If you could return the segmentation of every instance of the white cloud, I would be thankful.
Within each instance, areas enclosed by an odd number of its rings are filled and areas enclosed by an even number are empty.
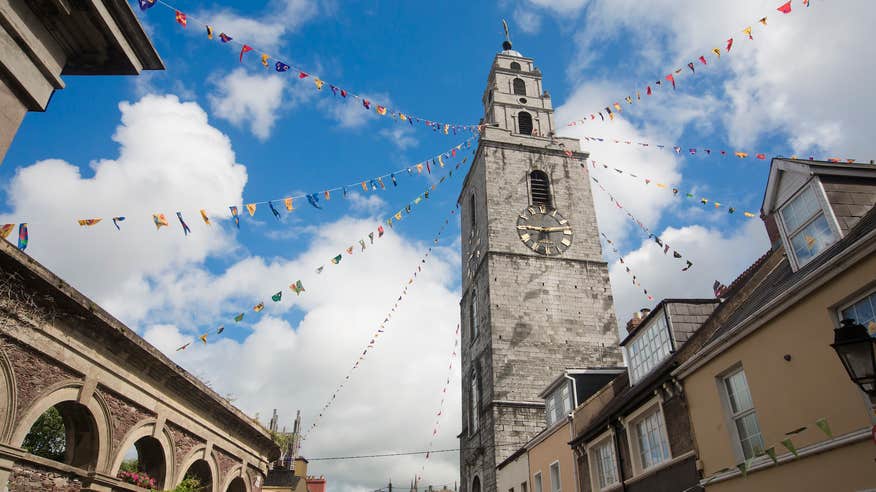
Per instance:
[[[205,207],[217,221],[227,210],[227,203],[240,203],[247,176],[245,167],[237,163],[228,138],[207,123],[207,114],[195,103],[182,103],[174,96],[147,96],[135,103],[121,103],[122,122],[113,138],[120,146],[118,158],[92,162],[93,177],[82,177],[78,167],[58,159],[40,161],[18,170],[8,186],[10,212],[3,219],[10,222],[29,220],[32,240],[27,251],[106,307],[117,316],[129,321],[137,321],[162,300],[150,296],[152,283],[166,278],[184,278],[190,268],[210,255],[234,250],[234,236],[202,224],[198,211]],[[181,234],[175,211],[180,211],[195,232],[187,238]],[[171,226],[157,231],[152,223],[152,213],[165,213]],[[100,217],[105,221],[89,229],[77,226],[76,219]],[[114,216],[125,216],[121,233],[115,229],[110,220]]]
[[[514,11],[513,15],[515,23],[514,27],[518,28],[525,33],[530,34],[534,34],[539,32],[541,28],[542,18],[538,13],[531,9],[517,7]]]
[[[263,141],[269,137],[275,122],[284,106],[282,103],[287,81],[286,77],[270,73],[260,74],[252,74],[243,68],[237,68],[225,77],[215,81],[215,92],[208,95],[212,111],[219,117],[227,120],[237,126],[248,125],[251,132],[258,138]]]
[[[732,233],[726,234],[714,229],[696,225],[679,228],[668,228],[659,235],[665,242],[684,255],[684,259],[676,259],[670,254],[664,254],[663,249],[651,240],[644,240],[638,248],[624,255],[625,264],[614,261],[610,266],[610,277],[621,331],[633,313],[643,307],[651,307],[663,298],[713,298],[712,284],[716,279],[728,285],[751,264],[770,248],[763,222],[758,219],[739,219],[747,221]],[[633,285],[630,275],[624,271],[627,265],[636,276],[639,282],[654,297],[654,301],[648,301],[640,288]],[[680,272],[685,266],[685,259],[689,259],[695,264],[688,272]]]
[[[286,0],[272,2],[267,12],[259,17],[253,16],[252,12],[241,15],[234,11],[225,7],[215,10],[210,10],[199,12],[194,16],[213,26],[216,37],[222,31],[233,37],[235,41],[248,44],[256,49],[265,50],[275,50],[283,46],[286,36],[296,30],[319,13],[319,4],[312,0]],[[232,44],[233,49],[239,49],[239,45]]]
[[[302,274],[307,292],[293,301],[305,314],[296,326],[278,317],[287,301],[269,307],[242,342],[222,339],[203,347],[199,342],[187,351],[169,353],[184,367],[207,378],[221,394],[234,394],[235,403],[251,415],[257,412],[266,417],[273,408],[281,409],[281,423],[290,426],[296,409],[301,409],[307,429],[332,391],[343,380],[418,265],[423,268],[377,342],[303,446],[306,457],[334,456],[424,449],[429,442],[448,368],[458,317],[458,293],[453,289],[456,256],[441,247],[424,266],[419,260],[428,244],[411,241],[391,231],[362,254],[346,255],[339,266],[328,265],[320,276],[312,272],[312,266],[325,261],[351,240],[351,231],[365,232],[375,226],[374,220],[345,220],[321,226],[307,250],[293,260],[280,260],[268,266],[258,257],[241,262],[216,279],[205,279],[223,303],[234,296],[230,290],[263,293]],[[343,490],[372,489],[385,485],[389,478],[411,477],[421,469],[422,455],[384,461],[312,461],[309,472],[329,476],[333,487]],[[456,447],[460,418],[458,363],[456,358],[436,449]],[[429,461],[424,476],[433,483],[452,483],[458,475],[456,454],[435,454]],[[164,325],[146,330],[148,340],[163,348],[179,342],[181,333]]]
[[[413,128],[407,125],[401,125],[397,124],[389,128],[384,128],[380,130],[379,134],[387,139],[395,145],[398,149],[403,150],[417,146],[420,141],[414,136],[415,132]]]

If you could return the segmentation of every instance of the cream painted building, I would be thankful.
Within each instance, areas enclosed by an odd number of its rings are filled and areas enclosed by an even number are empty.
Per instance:
[[[697,448],[702,477],[700,484],[710,491],[793,490],[798,491],[847,491],[870,490],[876,487],[876,444],[871,436],[874,416],[870,402],[848,376],[831,344],[841,318],[852,318],[865,326],[876,327],[876,170],[872,166],[780,159],[773,160],[762,212],[774,248],[757,269],[765,271],[740,308],[724,322],[700,351],[672,373],[683,383]],[[796,457],[782,442],[793,446]]]

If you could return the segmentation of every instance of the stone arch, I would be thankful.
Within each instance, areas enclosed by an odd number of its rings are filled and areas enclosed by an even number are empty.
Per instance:
[[[533,122],[532,115],[525,111],[520,111],[517,116],[519,133],[526,135],[531,135],[533,130]]]
[[[513,93],[515,95],[526,96],[526,85],[524,80],[520,78],[514,78],[512,83]]]
[[[480,479],[478,475],[475,475],[473,479],[472,480],[471,492],[481,492],[482,490]]]
[[[150,438],[156,440],[161,449],[164,462],[164,468],[163,479],[157,482],[162,490],[170,488],[172,480],[175,475],[175,466],[172,439],[166,428],[155,435],[156,419],[150,419],[144,421],[138,422],[126,435],[121,441],[121,445],[109,467],[110,475],[116,476],[119,471],[127,450],[141,439]],[[140,452],[138,448],[138,460]]]
[[[251,492],[251,480],[248,479],[248,474],[244,473],[241,465],[237,465],[230,469],[227,474],[220,492]],[[242,484],[243,488],[232,488],[235,483]]]
[[[548,176],[544,171],[536,169],[530,172],[529,176],[530,192],[531,201],[533,205],[544,205],[549,208],[553,208],[552,194],[551,191],[550,180]]]
[[[176,472],[176,478],[172,484],[178,484],[182,481],[193,466],[199,469],[198,471],[209,469],[209,473],[211,478],[211,484],[209,488],[202,489],[206,492],[219,492],[218,484],[220,479],[218,466],[213,455],[206,452],[206,445],[202,444],[195,447],[179,465]],[[202,468],[201,463],[206,463],[206,469]]]
[[[510,68],[513,70],[520,71],[521,69],[521,65],[517,62],[511,62],[510,64]]]
[[[10,435],[13,429],[15,416],[15,411],[17,407],[17,396],[15,375],[10,362],[4,352],[0,351],[0,442],[8,443]]]
[[[91,397],[85,402],[79,402],[79,398],[83,385],[82,381],[67,381],[51,386],[40,395],[34,401],[23,413],[17,424],[10,440],[14,446],[21,447],[25,438],[38,418],[50,408],[61,406],[62,416],[66,411],[65,422],[68,417],[81,422],[89,417],[94,426],[91,446],[97,449],[78,449],[84,456],[90,456],[86,467],[77,459],[76,464],[68,463],[74,466],[86,469],[93,467],[97,472],[106,473],[111,438],[112,426],[109,420],[109,412],[106,404],[98,393],[92,393]]]

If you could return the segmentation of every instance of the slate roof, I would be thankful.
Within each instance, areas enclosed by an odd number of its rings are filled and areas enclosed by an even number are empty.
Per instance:
[[[743,321],[782,293],[792,288],[802,279],[815,270],[829,261],[838,254],[876,228],[876,207],[874,207],[842,238],[824,251],[807,264],[794,273],[786,256],[779,264],[749,296],[746,302],[737,309],[715,332],[709,340],[711,342],[737,327]]]

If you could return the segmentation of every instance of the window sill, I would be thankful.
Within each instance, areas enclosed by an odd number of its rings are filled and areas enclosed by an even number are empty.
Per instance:
[[[662,470],[688,459],[695,456],[695,452],[691,450],[669,460],[653,466],[643,471],[631,478],[624,481],[624,485],[631,485],[637,482],[653,475]]]

